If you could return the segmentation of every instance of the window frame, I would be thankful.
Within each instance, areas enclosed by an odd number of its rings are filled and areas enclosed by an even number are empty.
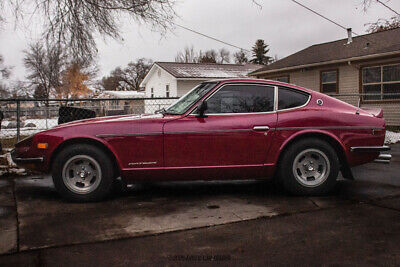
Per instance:
[[[322,78],[323,73],[328,72],[336,72],[336,87],[335,94],[339,94],[339,69],[337,68],[333,69],[326,69],[320,70],[320,92],[325,94],[331,94],[334,92],[327,92],[325,93],[323,90],[323,84],[333,84],[333,82],[329,83],[323,83]]]
[[[165,91],[166,93],[166,97],[169,98],[170,96],[170,85],[168,84],[166,84],[166,91]]]
[[[304,107],[308,105],[311,100],[311,94],[307,92],[303,91],[293,88],[285,86],[278,86],[277,103],[277,112],[291,110]],[[307,101],[302,105],[290,108],[283,109],[279,109],[279,92],[280,88],[279,87],[301,94],[307,95],[308,97]]]
[[[396,81],[390,81],[384,82],[383,79],[383,68],[386,66],[400,65],[400,61],[395,61],[393,62],[387,62],[377,63],[365,65],[360,66],[359,73],[359,92],[360,94],[364,94],[364,85],[380,85],[380,99],[365,99],[364,96],[361,96],[361,102],[366,103],[375,103],[400,102],[400,99],[383,99],[383,86],[386,84],[399,84],[400,80]],[[364,83],[363,80],[363,70],[367,68],[372,68],[374,67],[379,67],[381,72],[380,77],[380,82]]]
[[[198,106],[201,101],[206,101],[222,88],[229,85],[258,85],[263,86],[270,87],[274,88],[274,111],[262,112],[240,113],[205,113],[205,115],[218,115],[222,116],[227,115],[237,115],[260,114],[266,114],[275,113],[293,110],[305,107],[310,103],[311,99],[311,93],[291,87],[273,84],[263,83],[242,83],[230,83],[219,85],[219,87],[199,101],[191,108],[187,112],[187,116],[197,116],[196,112]],[[308,95],[308,99],[305,104],[300,106],[291,108],[283,109],[278,109],[278,98],[279,86],[283,88]]]

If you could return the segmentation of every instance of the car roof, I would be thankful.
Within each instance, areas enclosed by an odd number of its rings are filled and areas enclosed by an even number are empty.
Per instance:
[[[232,78],[228,79],[215,79],[206,81],[204,82],[209,82],[228,83],[239,83],[237,82],[244,83],[264,83],[276,86],[283,86],[292,88],[303,91],[309,93],[315,93],[315,91],[302,87],[298,86],[294,84],[287,83],[273,80],[262,79],[250,78]]]

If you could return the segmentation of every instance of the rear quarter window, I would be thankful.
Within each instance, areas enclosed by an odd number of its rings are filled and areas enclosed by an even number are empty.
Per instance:
[[[278,92],[278,110],[280,110],[298,107],[303,105],[307,103],[309,96],[307,93],[303,93],[292,89],[279,87]]]

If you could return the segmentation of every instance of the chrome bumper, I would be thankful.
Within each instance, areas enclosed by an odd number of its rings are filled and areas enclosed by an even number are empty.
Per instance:
[[[378,158],[373,161],[377,163],[382,163],[389,164],[391,160],[392,156],[389,154],[380,154]]]
[[[364,152],[368,153],[375,152],[389,151],[390,149],[390,147],[388,146],[362,146],[358,147],[352,147],[351,146],[350,151],[355,152]]]
[[[378,153],[391,150],[389,146],[363,146],[361,147],[352,147],[351,146],[350,151],[354,152],[369,153]],[[379,163],[383,163],[387,164],[390,163],[392,157],[391,154],[380,154],[374,161],[374,162]]]
[[[18,164],[31,163],[40,163],[44,161],[44,159],[43,157],[31,158],[23,158],[17,157],[15,149],[13,149],[10,154],[11,154],[11,157],[14,163]]]

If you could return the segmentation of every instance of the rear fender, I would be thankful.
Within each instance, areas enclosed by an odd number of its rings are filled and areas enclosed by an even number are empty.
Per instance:
[[[280,152],[275,162],[278,164],[282,155],[289,146],[295,142],[303,138],[312,137],[320,138],[328,142],[336,151],[338,155],[340,162],[341,166],[341,170],[343,177],[350,179],[354,179],[352,173],[348,163],[348,159],[346,153],[346,148],[339,138],[331,132],[319,129],[305,129],[292,134],[282,143],[279,149]]]

